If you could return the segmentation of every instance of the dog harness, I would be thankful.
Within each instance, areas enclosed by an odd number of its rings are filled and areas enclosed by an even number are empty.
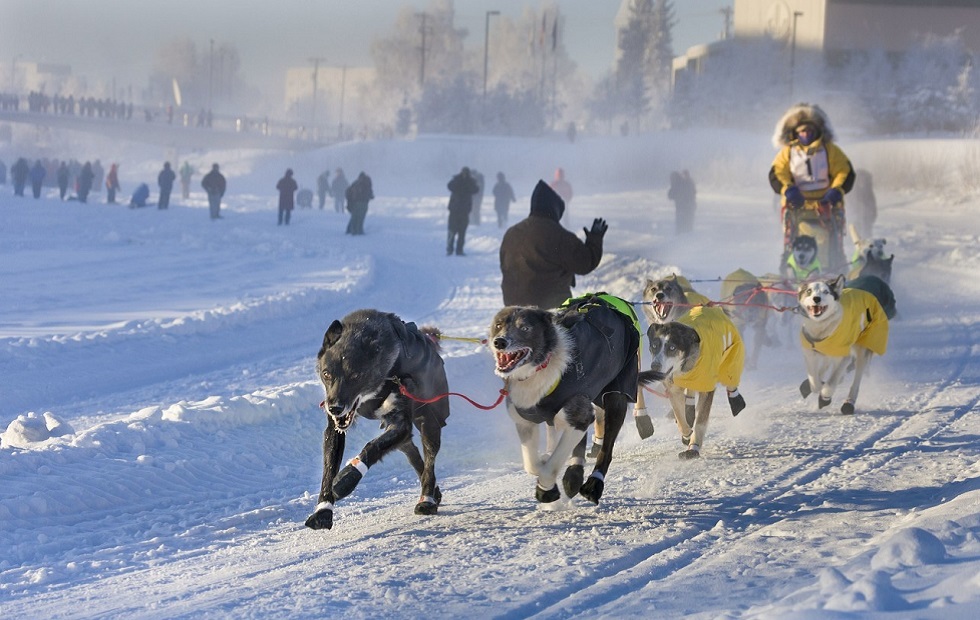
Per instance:
[[[805,280],[812,275],[821,273],[822,269],[822,265],[817,257],[807,266],[802,266],[798,265],[794,255],[791,252],[786,261],[787,265],[792,269],[796,280],[801,281]]]
[[[827,338],[817,341],[808,337],[805,330],[801,330],[801,342],[804,348],[810,348],[831,357],[843,357],[849,355],[852,345],[860,345],[879,355],[883,355],[887,347],[889,325],[885,312],[875,296],[863,290],[852,288],[844,288],[839,299],[843,310],[842,319],[836,330]]]
[[[700,339],[700,355],[693,368],[689,372],[674,375],[673,384],[684,389],[702,392],[712,391],[719,382],[730,391],[738,387],[744,364],[744,345],[739,333],[730,319],[719,307],[695,306],[677,321],[696,330]]]

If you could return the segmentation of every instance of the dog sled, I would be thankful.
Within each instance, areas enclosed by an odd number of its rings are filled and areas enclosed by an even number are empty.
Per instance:
[[[827,203],[814,200],[807,200],[803,207],[794,209],[786,203],[781,206],[781,216],[784,234],[783,247],[780,265],[785,265],[791,253],[796,238],[801,235],[808,235],[816,239],[820,263],[828,273],[847,272],[849,261],[845,258],[843,243],[846,227],[843,203]]]

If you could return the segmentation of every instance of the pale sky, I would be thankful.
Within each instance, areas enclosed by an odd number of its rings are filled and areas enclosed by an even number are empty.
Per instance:
[[[431,6],[429,0],[64,0],[4,0],[0,5],[0,63],[13,63],[17,60],[69,64],[73,72],[97,80],[115,78],[120,87],[143,87],[157,51],[162,43],[180,36],[190,36],[205,53],[211,39],[238,47],[247,81],[257,84],[282,79],[286,67],[303,66],[311,56],[326,58],[325,65],[369,66],[371,41],[379,33],[389,32],[400,8],[409,4],[421,11]],[[611,66],[615,47],[614,19],[621,0],[562,0],[559,5],[567,21],[563,39],[571,57],[591,76],[597,77]],[[675,0],[674,52],[680,54],[690,46],[717,40],[724,22],[718,8],[732,5],[733,0]],[[524,6],[542,7],[536,0],[455,0],[457,25],[469,30],[468,47],[482,44],[487,10],[495,10],[518,19]]]

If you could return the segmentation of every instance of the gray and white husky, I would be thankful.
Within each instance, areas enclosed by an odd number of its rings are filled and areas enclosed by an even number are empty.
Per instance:
[[[725,384],[732,415],[736,416],[747,406],[738,388],[744,361],[744,347],[737,329],[727,315],[718,308],[703,308],[683,318],[683,322],[650,325],[647,334],[651,356],[651,370],[640,372],[639,381],[644,384],[663,381],[683,443],[688,447],[678,455],[683,459],[698,458],[705,438],[716,383]],[[689,403],[696,396],[696,406]]]
[[[601,498],[616,439],[623,424],[629,402],[635,401],[637,388],[639,332],[630,319],[595,297],[554,313],[534,307],[509,306],[496,313],[489,330],[489,343],[496,362],[495,373],[505,380],[508,412],[515,424],[521,445],[524,469],[537,478],[536,499],[542,503],[554,502],[562,496],[556,484],[561,468],[567,464],[561,485],[569,498],[579,494],[597,505]],[[583,483],[586,431],[595,418],[593,404],[604,412],[606,435],[591,475]],[[539,433],[542,424],[553,426],[558,436],[551,454],[541,454]]]
[[[394,449],[404,453],[421,481],[421,498],[415,507],[415,514],[436,515],[442,495],[436,481],[435,460],[441,444],[441,433],[450,412],[446,398],[425,405],[419,401],[448,393],[448,384],[436,337],[438,331],[431,328],[417,328],[414,323],[406,323],[393,314],[370,309],[354,311],[342,319],[333,321],[325,333],[322,346],[317,355],[317,371],[325,392],[323,406],[327,420],[323,444],[323,474],[317,507],[305,522],[311,529],[331,529],[333,522],[334,503],[350,494],[370,468]],[[381,421],[382,434],[363,446],[360,452],[341,469],[347,432],[359,417]],[[421,435],[422,455],[413,441],[413,424]]]
[[[873,353],[884,354],[887,347],[889,320],[895,313],[895,300],[891,290],[883,280],[874,276],[863,277],[844,285],[844,275],[832,279],[803,283],[798,290],[798,302],[803,318],[801,340],[808,378],[800,385],[800,393],[805,399],[813,392],[818,393],[818,408],[830,405],[834,392],[853,361],[854,375],[846,400],[841,407],[842,414],[853,414],[863,375]]]

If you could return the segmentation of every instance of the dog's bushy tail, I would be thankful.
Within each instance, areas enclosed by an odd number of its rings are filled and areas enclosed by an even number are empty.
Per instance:
[[[641,385],[647,385],[658,382],[663,381],[667,375],[659,371],[651,370],[639,372],[638,380]]]
[[[434,326],[423,326],[418,329],[419,331],[426,336],[437,351],[441,352],[441,340],[442,333],[440,329]]]

